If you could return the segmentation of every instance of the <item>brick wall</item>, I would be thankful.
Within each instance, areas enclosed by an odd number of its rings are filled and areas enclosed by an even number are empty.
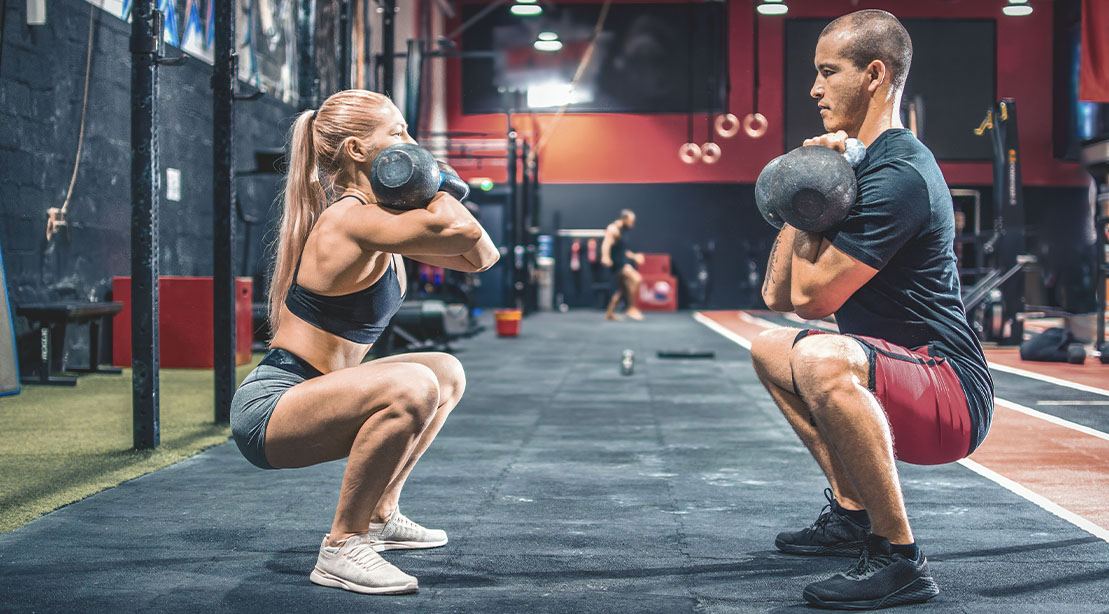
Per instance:
[[[62,299],[102,300],[107,298],[111,277],[130,273],[130,25],[110,14],[97,10],[84,148],[70,206],[68,231],[47,242],[45,234],[48,208],[61,206],[70,182],[79,133],[90,5],[82,0],[52,0],[45,26],[26,26],[25,2],[8,2],[0,62],[0,243],[12,303]],[[161,275],[212,275],[212,145],[210,65],[189,57],[183,66],[161,68],[159,101],[161,186],[160,269]],[[296,109],[266,95],[257,101],[241,102],[236,108],[236,169],[254,168],[254,149],[280,147]],[[278,210],[272,204],[280,184],[276,175],[239,178],[236,185],[242,209],[271,223]],[[236,274],[260,275],[264,269],[264,228],[251,229],[250,245],[244,244],[244,226],[239,225]],[[180,202],[165,200],[165,168],[178,168],[182,174]],[[27,322],[16,320],[22,362],[34,354]],[[84,363],[85,331],[73,331],[68,344]]]

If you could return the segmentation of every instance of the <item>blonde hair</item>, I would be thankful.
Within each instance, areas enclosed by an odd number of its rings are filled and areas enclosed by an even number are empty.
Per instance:
[[[338,176],[343,167],[345,145],[350,138],[367,138],[379,127],[380,121],[373,111],[392,101],[382,94],[363,90],[344,90],[331,95],[316,111],[306,110],[298,115],[289,133],[287,149],[287,171],[283,194],[283,206],[269,287],[268,314],[271,336],[276,335],[281,307],[293,283],[294,270],[311,230],[326,206],[328,198],[334,193]],[[369,152],[371,160],[378,152]]]

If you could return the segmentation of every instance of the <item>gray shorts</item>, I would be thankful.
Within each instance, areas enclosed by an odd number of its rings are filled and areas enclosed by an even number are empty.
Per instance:
[[[243,456],[255,466],[265,469],[274,469],[266,460],[264,448],[266,428],[277,403],[285,391],[302,382],[322,374],[303,359],[282,348],[269,351],[258,366],[241,383],[234,396],[230,411],[230,420],[234,439]]]

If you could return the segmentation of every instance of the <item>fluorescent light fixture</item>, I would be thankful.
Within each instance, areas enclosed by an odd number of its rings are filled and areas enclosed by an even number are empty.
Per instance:
[[[788,13],[788,6],[781,0],[766,0],[758,5],[756,9],[759,14],[764,15],[782,15]]]
[[[563,46],[562,42],[557,40],[538,40],[533,43],[534,48],[539,51],[552,52],[559,51]]]
[[[570,84],[565,82],[549,82],[530,86],[527,91],[527,106],[533,108],[557,107],[567,104],[571,104],[586,101],[587,97],[584,92],[578,91],[571,92]]]
[[[517,5],[518,4],[536,4],[538,0],[516,0]]]
[[[1023,4],[1027,4],[1029,0],[1008,0],[1009,4],[1014,5]]]
[[[1033,11],[1033,7],[1026,5],[1009,5],[1002,8],[1003,14],[1007,16],[1025,16],[1031,14]]]
[[[532,16],[541,14],[543,10],[541,6],[530,4],[515,4],[510,9],[511,13],[518,16]]]
[[[555,41],[559,38],[557,33],[548,31],[544,31],[539,33],[537,37],[539,41]]]

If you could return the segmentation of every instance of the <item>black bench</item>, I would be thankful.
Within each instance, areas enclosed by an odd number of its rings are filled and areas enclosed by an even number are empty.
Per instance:
[[[99,366],[99,349],[100,325],[103,318],[113,316],[120,312],[123,305],[119,302],[74,302],[29,303],[16,305],[16,314],[38,324],[40,329],[40,370],[37,376],[21,377],[21,382],[31,384],[76,385],[76,377],[51,374],[51,367],[54,354],[61,353],[64,357],[65,332],[69,324],[89,324],[89,366],[85,368],[67,368],[63,363],[62,370],[83,373],[122,373],[119,368]]]

